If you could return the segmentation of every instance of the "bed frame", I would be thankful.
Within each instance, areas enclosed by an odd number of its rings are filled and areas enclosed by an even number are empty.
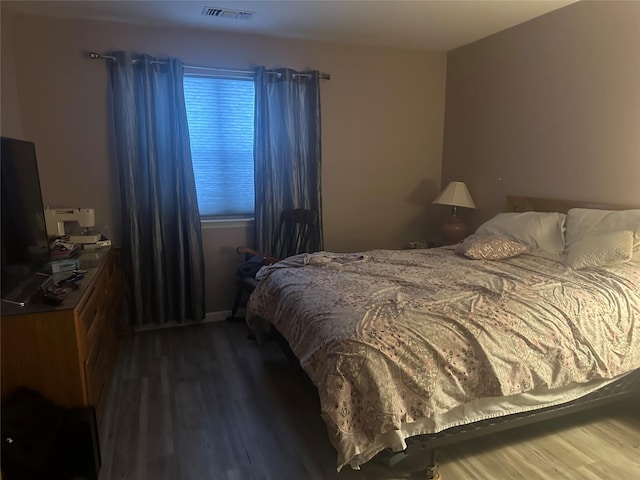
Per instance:
[[[523,212],[530,211],[567,213],[570,208],[589,208],[596,209],[617,210],[636,209],[640,207],[634,206],[583,201],[579,201],[555,199],[535,197],[508,195],[506,198],[506,212]]]
[[[635,396],[640,396],[640,369],[636,369],[622,378],[578,399],[558,405],[541,409],[484,420],[457,427],[453,427],[434,434],[428,434],[411,437],[408,442],[409,445],[417,443],[428,451],[429,461],[425,471],[425,479],[436,480],[441,478],[436,457],[438,449],[459,442],[519,427],[552,419],[631,398]]]
[[[571,414],[604,405],[614,403],[640,395],[640,369],[637,369],[612,383],[578,399],[558,405],[521,413],[483,420],[460,426],[450,428],[434,434],[425,434],[411,437],[406,440],[408,445],[419,445],[428,451],[428,463],[425,467],[425,478],[429,480],[437,480],[441,478],[438,471],[437,454],[438,450],[449,445],[471,439]],[[538,211],[543,212],[560,212],[565,213],[572,208],[594,208],[614,210],[632,209],[639,207],[615,205],[593,202],[562,200],[508,195],[506,199],[506,212]],[[284,338],[276,331],[275,338],[288,358],[299,365],[298,361]],[[387,465],[394,465],[408,456],[407,450],[403,452],[387,452],[386,461]],[[309,379],[309,384],[315,388]]]

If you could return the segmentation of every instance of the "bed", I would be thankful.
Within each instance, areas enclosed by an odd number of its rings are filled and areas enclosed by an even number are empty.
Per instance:
[[[318,252],[291,257],[259,271],[259,284],[249,300],[247,322],[258,338],[275,333],[291,351],[317,389],[329,438],[338,453],[338,471],[347,464],[356,469],[382,451],[404,452],[409,442],[420,441],[431,453],[426,470],[427,478],[438,478],[435,451],[450,443],[640,393],[640,209],[613,209],[609,206],[521,197],[507,197],[508,213],[500,214],[481,225],[474,235],[457,245],[431,249],[385,250],[351,253]]]

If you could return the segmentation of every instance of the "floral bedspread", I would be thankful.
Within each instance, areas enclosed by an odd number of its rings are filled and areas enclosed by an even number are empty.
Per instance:
[[[600,378],[610,378],[640,367],[640,265],[627,263],[614,267],[573,271],[556,259],[529,253],[503,261],[470,260],[457,254],[450,248],[415,250],[379,250],[353,254],[320,253],[298,255],[261,270],[259,286],[251,296],[246,319],[255,331],[271,324],[284,336],[319,392],[322,414],[331,440],[338,453],[338,469],[360,456],[378,436],[427,416],[438,414],[475,399],[512,395],[542,387],[550,389]]]

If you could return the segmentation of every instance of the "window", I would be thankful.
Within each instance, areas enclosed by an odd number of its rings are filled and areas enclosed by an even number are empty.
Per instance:
[[[190,138],[192,159],[196,184],[198,203],[201,217],[207,218],[218,217],[252,217],[254,210],[254,160],[253,155],[255,90],[253,77],[230,78],[184,74],[184,90]]]

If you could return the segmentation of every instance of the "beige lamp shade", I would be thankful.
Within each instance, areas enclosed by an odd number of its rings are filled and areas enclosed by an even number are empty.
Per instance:
[[[475,210],[476,206],[464,182],[454,181],[448,184],[447,186],[438,196],[433,202],[435,204],[440,204],[458,207],[473,208]]]
[[[442,227],[443,243],[448,245],[457,243],[466,237],[468,233],[468,229],[465,223],[457,217],[457,207],[471,208],[475,209],[476,206],[464,182],[455,181],[449,183],[445,189],[438,196],[433,203],[438,204],[447,205],[452,207],[452,214],[448,220]]]

